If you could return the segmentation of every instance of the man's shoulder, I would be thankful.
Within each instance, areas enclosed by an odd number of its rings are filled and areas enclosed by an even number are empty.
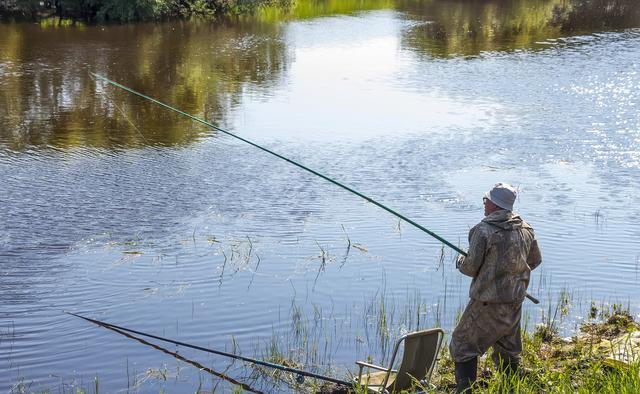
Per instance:
[[[471,228],[470,233],[472,235],[485,235],[485,236],[495,231],[494,226],[493,226],[488,223],[484,221],[481,221],[473,227]]]
[[[534,229],[533,228],[527,221],[523,220],[522,221],[522,228],[531,232],[532,233],[534,233]]]

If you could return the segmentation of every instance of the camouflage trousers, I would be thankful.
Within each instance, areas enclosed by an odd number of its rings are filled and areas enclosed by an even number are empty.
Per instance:
[[[471,299],[452,335],[452,339],[449,348],[452,359],[456,362],[464,362],[476,357],[482,356],[489,348],[493,346],[493,362],[500,366],[501,359],[503,363],[510,362],[518,364],[522,350],[520,328],[522,303],[498,304],[491,304]]]

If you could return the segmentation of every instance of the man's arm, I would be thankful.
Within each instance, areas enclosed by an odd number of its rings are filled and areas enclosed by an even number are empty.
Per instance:
[[[529,269],[533,270],[541,264],[542,260],[541,252],[539,248],[537,240],[534,238],[531,245],[527,259],[527,265],[531,268]]]
[[[477,226],[471,229],[469,236],[469,250],[466,257],[460,256],[457,267],[461,273],[474,278],[477,274],[484,261],[486,243],[486,239],[482,232],[483,231],[478,231]]]

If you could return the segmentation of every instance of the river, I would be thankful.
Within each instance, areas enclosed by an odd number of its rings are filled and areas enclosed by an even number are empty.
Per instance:
[[[92,77],[93,71],[204,119],[317,170],[393,208],[464,249],[469,228],[482,219],[482,195],[497,182],[508,182],[520,188],[516,209],[536,230],[545,261],[533,274],[529,290],[542,304],[524,303],[527,328],[550,319],[568,336],[594,303],[599,308],[618,303],[640,313],[640,6],[633,1],[511,1],[302,1],[292,10],[266,9],[253,17],[124,25],[90,26],[49,21],[0,25],[0,392],[69,392],[78,387],[102,392],[234,392],[242,382],[246,391],[287,392],[299,391],[287,377],[276,381],[243,364],[181,348],[178,353],[223,375],[217,376],[139,342],[63,313],[68,311],[194,344],[273,360],[344,378],[356,359],[384,360],[394,339],[409,330],[440,325],[449,333],[467,300],[469,280],[454,270],[455,254],[428,235],[371,204],[285,162]]]

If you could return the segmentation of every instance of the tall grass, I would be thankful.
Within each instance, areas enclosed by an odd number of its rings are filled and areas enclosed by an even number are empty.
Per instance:
[[[563,290],[542,315],[542,321],[530,332],[528,318],[524,319],[522,364],[517,374],[509,376],[494,367],[489,353],[479,360],[479,379],[472,392],[479,393],[596,393],[640,393],[640,365],[638,361],[627,364],[612,362],[613,349],[603,351],[599,343],[608,343],[618,336],[637,331],[639,327],[633,320],[628,309],[616,304],[610,306],[591,304],[588,319],[582,323],[580,333],[570,338],[561,338],[558,333],[560,323],[570,312],[573,294]],[[333,365],[333,358],[336,341],[340,340],[336,333],[343,329],[335,315],[326,316],[323,310],[314,307],[313,315],[307,315],[302,306],[291,304],[291,330],[289,335],[279,336],[275,332],[267,350],[260,355],[270,360],[340,378],[350,379],[355,367]],[[383,290],[366,300],[359,327],[363,329],[363,336],[356,336],[355,340],[361,342],[367,356],[362,359],[386,366],[393,341],[406,332],[433,326],[438,309],[426,304],[417,291],[400,302],[387,296]],[[417,391],[438,393],[450,392],[455,388],[454,365],[448,354],[447,346],[443,346],[439,362],[432,380],[433,386],[416,386]],[[270,374],[270,378],[280,379],[294,392],[327,392],[327,386],[321,382],[308,381],[301,385],[295,381],[295,377],[285,374]],[[635,357],[638,352],[638,343],[629,342],[625,344],[628,353]],[[353,393],[364,393],[367,389],[354,386]]]
[[[580,333],[570,338],[562,338],[558,333],[558,322],[568,314],[573,302],[571,292],[565,291],[559,294],[553,307],[547,308],[540,323],[532,330],[526,330],[530,323],[525,319],[523,334],[523,347],[521,368],[517,374],[509,377],[494,367],[489,354],[481,358],[479,364],[479,380],[473,389],[473,393],[640,393],[640,365],[638,358],[640,339],[640,326],[633,320],[628,306],[591,303],[588,317],[582,323]],[[404,333],[433,326],[441,309],[424,301],[419,292],[408,292],[404,298],[394,298],[387,295],[383,286],[381,290],[363,301],[357,310],[365,313],[336,313],[333,307],[326,309],[317,305],[302,305],[293,300],[288,315],[283,317],[291,323],[288,331],[274,330],[269,340],[261,346],[254,348],[254,357],[279,364],[350,381],[356,365],[342,365],[334,361],[339,350],[347,345],[360,349],[360,359],[386,366],[393,342]],[[260,384],[264,392],[332,392],[336,387],[314,379],[299,381],[295,375],[268,368],[245,364],[240,371],[245,380]],[[448,354],[447,347],[442,347],[439,361],[429,386],[416,385],[416,390],[431,393],[448,393],[455,387],[454,364]],[[73,393],[88,393],[102,390],[96,377],[90,382],[72,387]],[[12,388],[11,393],[34,392],[27,381],[21,380]],[[620,353],[621,347],[633,362],[627,363],[612,361],[613,356]],[[144,379],[167,379],[168,372],[157,374],[147,374]],[[232,353],[242,353],[238,343],[232,338]],[[367,388],[353,387],[351,393],[365,393]],[[237,390],[237,385],[218,388]],[[207,372],[207,367],[199,370]],[[346,334],[356,332],[354,336]]]

